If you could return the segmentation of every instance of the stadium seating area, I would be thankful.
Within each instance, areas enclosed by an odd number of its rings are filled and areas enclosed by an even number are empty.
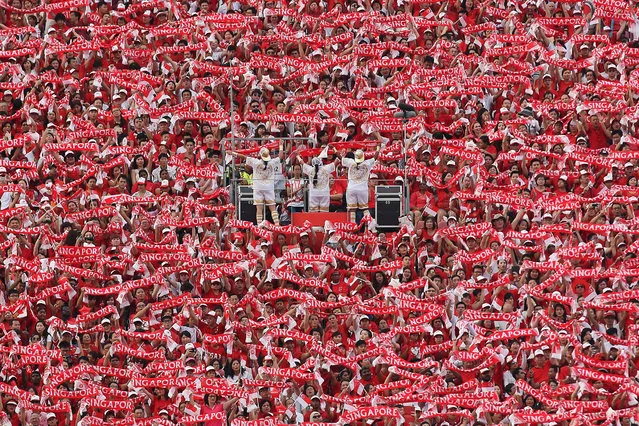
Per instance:
[[[639,425],[639,289],[638,95],[639,25],[637,1],[460,0],[120,1],[68,0],[41,4],[33,0],[0,0],[0,267],[5,278],[0,282],[0,419],[2,426],[184,425],[231,426],[310,424],[350,426]],[[288,225],[291,215],[303,210],[307,180],[300,166],[317,158],[337,166],[330,180],[330,211],[345,211],[348,179],[342,160],[358,150],[377,160],[369,180],[371,213],[357,222],[326,222],[324,226]],[[238,185],[252,185],[253,171],[241,158],[256,156],[264,146],[283,161],[275,182],[280,223],[241,221],[234,197]],[[376,185],[402,185],[409,205],[396,230],[378,229],[373,208]],[[415,109],[415,117],[401,118],[406,109]]]

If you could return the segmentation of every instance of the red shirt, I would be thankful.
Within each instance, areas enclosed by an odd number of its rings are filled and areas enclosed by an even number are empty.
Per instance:
[[[336,179],[334,184],[330,189],[330,195],[332,196],[338,194],[343,195],[345,191],[345,189],[344,184],[342,180],[338,180]],[[342,199],[336,200],[331,199],[330,204],[330,205],[334,206],[338,206],[342,205]]]
[[[418,191],[413,193],[410,198],[410,205],[411,209],[423,209],[428,203],[429,205],[430,200],[426,192],[422,193]]]
[[[609,146],[608,140],[600,124],[596,128],[590,125],[587,132],[590,143],[590,149],[599,149],[608,148]]]
[[[547,360],[542,367],[533,366],[529,372],[529,377],[532,377],[533,382],[538,384],[543,383],[547,381],[549,376],[550,363]]]

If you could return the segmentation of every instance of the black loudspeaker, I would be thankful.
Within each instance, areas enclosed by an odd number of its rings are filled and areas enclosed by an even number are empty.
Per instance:
[[[239,220],[245,221],[249,221],[255,224],[256,222],[256,208],[254,205],[252,200],[240,199],[238,206],[238,216]]]
[[[402,200],[398,198],[398,199],[376,199],[376,216],[377,228],[399,228],[399,219],[401,212]]]
[[[238,198],[237,202],[238,212],[237,212],[239,220],[249,221],[255,224],[256,220],[256,209],[253,203],[253,191],[251,187],[245,185],[241,185],[236,188],[238,189],[237,194]]]
[[[399,219],[402,214],[402,206],[403,202],[402,195],[402,186],[397,185],[387,186],[380,185],[375,188],[375,217],[377,228],[381,229],[388,228],[399,228]]]

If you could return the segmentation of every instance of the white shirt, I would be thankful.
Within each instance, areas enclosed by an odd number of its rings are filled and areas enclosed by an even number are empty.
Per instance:
[[[348,168],[348,188],[353,189],[361,189],[368,186],[369,175],[376,162],[375,159],[366,160],[361,163],[356,163],[354,159],[346,158],[342,158],[342,165]]]
[[[323,165],[318,168],[317,178],[317,182],[314,186],[313,182],[315,177],[315,167],[311,165],[305,164],[303,167],[303,171],[309,178],[309,188],[319,191],[329,191],[329,185],[330,175],[334,172],[336,164],[332,163],[327,165]]]
[[[276,179],[276,171],[281,169],[281,163],[279,158],[272,158],[267,162],[256,158],[248,157],[246,162],[253,170],[253,185],[254,189],[266,190],[273,189]]]

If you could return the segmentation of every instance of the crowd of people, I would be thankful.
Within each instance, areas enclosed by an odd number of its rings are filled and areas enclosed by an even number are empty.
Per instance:
[[[0,0],[0,241],[3,279],[0,285],[0,422],[4,425],[234,425],[328,424],[345,426],[639,425],[639,278],[638,109],[639,22],[637,1],[461,0],[232,0],[64,1]],[[378,229],[373,194],[377,185],[401,185],[408,202],[397,229]],[[349,222],[328,221],[322,226],[290,224],[291,216],[301,211],[349,211]],[[253,186],[257,215],[255,223],[239,219],[232,195],[241,184]]]

